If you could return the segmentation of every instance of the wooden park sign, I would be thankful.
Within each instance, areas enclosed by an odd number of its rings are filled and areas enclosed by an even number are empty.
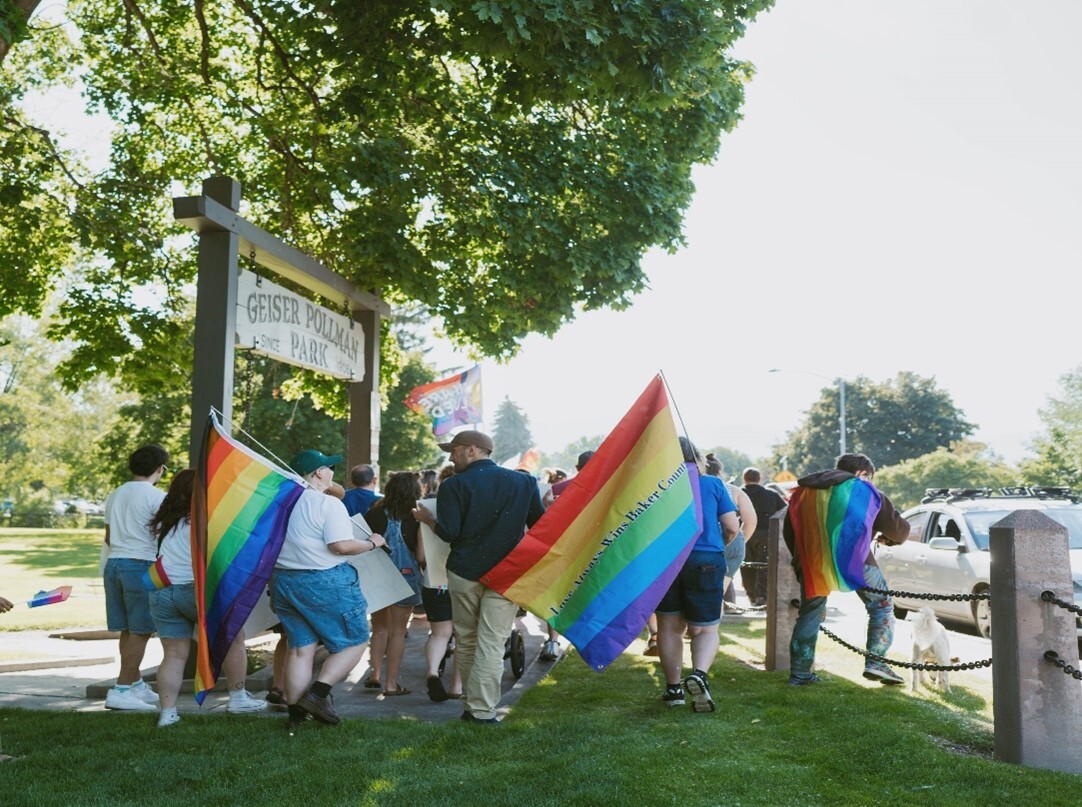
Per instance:
[[[380,401],[378,392],[380,320],[389,313],[389,306],[377,296],[361,290],[305,254],[239,216],[240,184],[227,176],[204,179],[201,196],[173,198],[174,218],[199,233],[197,297],[190,448],[191,462],[196,461],[208,411],[212,406],[231,418],[234,377],[234,350],[248,349],[294,365],[310,368],[349,381],[350,415],[347,433],[347,465],[378,462]],[[240,255],[322,298],[339,310],[320,304],[239,268]]]

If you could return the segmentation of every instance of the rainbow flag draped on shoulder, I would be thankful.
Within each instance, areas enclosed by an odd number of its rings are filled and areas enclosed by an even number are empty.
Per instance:
[[[282,545],[289,517],[304,488],[295,476],[278,468],[226,434],[212,412],[196,472],[191,521],[192,558],[198,614],[197,634],[198,648],[194,697],[200,704],[216,683],[225,655],[264,590]]]
[[[533,528],[528,531],[517,547],[482,579],[485,584],[542,618],[568,639],[592,669],[601,670],[613,661],[638,635],[684,563],[701,528],[702,510],[696,469],[684,463],[662,378],[655,378],[586,465]]]
[[[805,596],[809,598],[828,595],[832,591],[852,591],[865,586],[863,568],[870,549],[874,521],[881,507],[881,494],[867,481],[853,477],[833,487],[823,488],[797,487],[790,498],[788,516],[793,530],[795,551],[801,567]]]

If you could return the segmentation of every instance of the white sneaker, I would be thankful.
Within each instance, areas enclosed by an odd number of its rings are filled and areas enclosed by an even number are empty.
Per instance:
[[[130,686],[130,691],[134,693],[138,698],[144,702],[157,707],[160,702],[160,698],[145,681],[141,680]]]
[[[169,714],[162,714],[157,724],[158,729],[174,725],[181,721],[181,717],[176,713],[171,713]]]
[[[255,698],[245,690],[241,690],[239,694],[230,696],[226,709],[227,713],[233,714],[258,712],[265,710],[267,706],[267,702],[262,699]]]
[[[113,688],[108,691],[105,701],[105,709],[136,711],[157,711],[157,707],[139,698],[132,688],[122,691]]]

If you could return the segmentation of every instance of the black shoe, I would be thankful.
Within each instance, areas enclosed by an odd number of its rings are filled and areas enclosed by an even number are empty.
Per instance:
[[[449,699],[449,695],[444,686],[441,679],[437,676],[428,676],[426,682],[427,692],[430,699],[434,702],[443,702]]]
[[[332,696],[320,697],[309,690],[300,698],[296,705],[316,719],[330,725],[336,725],[340,722],[340,718],[333,708]]]
[[[486,719],[479,718],[469,713],[468,718],[468,722],[475,724],[496,725],[501,725],[501,721],[498,718],[494,717]]]
[[[684,679],[683,685],[688,694],[692,697],[692,712],[703,713],[715,711],[715,704],[710,694],[705,675],[694,672]]]
[[[813,673],[809,674],[791,674],[787,683],[791,686],[805,686],[819,683],[821,680],[816,674]]]

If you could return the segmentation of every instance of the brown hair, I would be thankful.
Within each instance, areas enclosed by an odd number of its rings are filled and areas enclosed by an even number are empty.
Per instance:
[[[194,486],[195,474],[193,469],[184,469],[175,474],[164,499],[149,523],[151,531],[157,539],[159,550],[164,537],[182,520],[190,518],[192,493]]]

